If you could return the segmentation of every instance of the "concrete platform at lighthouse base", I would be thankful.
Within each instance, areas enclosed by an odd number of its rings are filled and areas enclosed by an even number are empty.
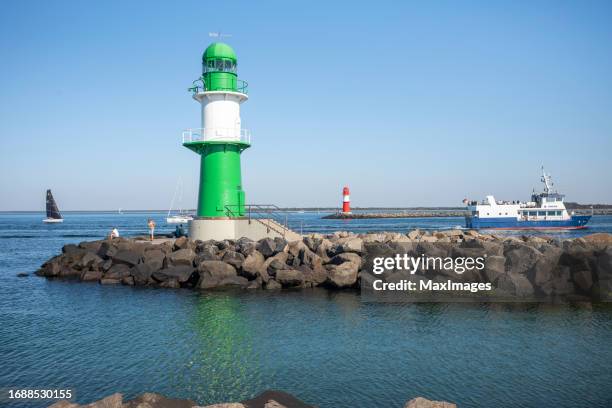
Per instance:
[[[282,237],[289,241],[301,240],[302,236],[298,234],[272,219],[224,218],[196,218],[189,222],[189,237],[193,240],[199,240],[203,241],[212,240],[238,239],[244,237],[246,237],[255,241],[268,237],[273,238],[278,237]]]

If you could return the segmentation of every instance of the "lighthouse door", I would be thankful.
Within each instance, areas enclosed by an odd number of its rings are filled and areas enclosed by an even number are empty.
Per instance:
[[[238,195],[237,199],[238,207],[238,212],[239,216],[244,216],[245,194],[243,190],[237,190],[237,195]]]

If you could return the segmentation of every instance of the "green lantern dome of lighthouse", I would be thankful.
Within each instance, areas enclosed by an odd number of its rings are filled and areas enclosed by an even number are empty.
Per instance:
[[[224,43],[216,42],[208,46],[204,52],[202,58],[202,74],[201,81],[203,82],[205,91],[229,91],[247,94],[247,83],[237,78],[237,57],[235,52],[232,47]]]
[[[236,54],[232,47],[224,43],[213,43],[207,47],[203,54],[202,58],[204,62],[208,60],[215,59],[228,59],[233,60],[235,63],[237,60]]]

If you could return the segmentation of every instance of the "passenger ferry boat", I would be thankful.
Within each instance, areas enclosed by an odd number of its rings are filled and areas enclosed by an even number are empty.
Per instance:
[[[552,190],[553,183],[550,174],[546,174],[542,167],[542,181],[545,189],[540,193],[533,193],[529,202],[508,201],[496,201],[493,195],[489,195],[480,203],[474,201],[464,200],[469,213],[466,217],[466,227],[474,229],[505,229],[509,230],[518,229],[539,229],[543,230],[566,229],[584,229],[592,215],[581,215],[569,214],[564,205],[564,195]]]

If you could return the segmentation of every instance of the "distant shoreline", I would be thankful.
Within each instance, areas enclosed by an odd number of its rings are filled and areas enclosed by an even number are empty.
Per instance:
[[[465,207],[453,206],[434,206],[430,207],[422,206],[416,206],[414,207],[353,207],[352,210],[356,212],[379,211],[433,211],[462,212],[466,211]],[[581,210],[590,212],[592,207],[595,215],[612,215],[612,204],[580,204],[572,202],[567,202],[565,207],[569,210]],[[62,213],[82,213],[86,214],[97,213],[112,213],[116,214],[137,213],[167,213],[169,209],[140,209],[122,210],[119,212],[116,210],[62,210]],[[307,212],[336,212],[340,211],[340,207],[281,207],[277,211],[294,212],[302,211]],[[0,210],[0,214],[12,213],[21,214],[44,214],[46,211],[42,210]],[[195,213],[196,209],[187,209],[186,212]]]

